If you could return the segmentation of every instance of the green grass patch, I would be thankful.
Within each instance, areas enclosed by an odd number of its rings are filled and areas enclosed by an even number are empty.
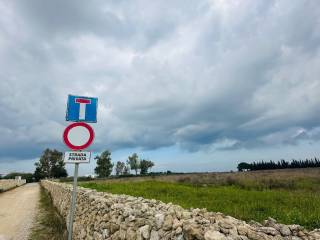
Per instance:
[[[282,223],[289,224],[299,224],[309,229],[320,228],[320,193],[311,191],[299,190],[275,189],[267,189],[259,190],[247,189],[237,186],[197,186],[188,184],[163,182],[157,181],[144,181],[142,182],[94,182],[80,183],[79,185],[83,187],[95,189],[99,191],[108,192],[116,194],[124,194],[152,199],[157,199],[167,203],[170,202],[177,204],[185,208],[207,208],[209,211],[220,212],[246,221],[253,220],[261,222],[269,217],[273,217]]]
[[[36,223],[32,230],[29,240],[58,240],[67,239],[67,233],[66,226],[62,217],[58,213],[55,207],[53,206],[51,198],[48,192],[41,187],[40,195],[39,212],[37,216]]]

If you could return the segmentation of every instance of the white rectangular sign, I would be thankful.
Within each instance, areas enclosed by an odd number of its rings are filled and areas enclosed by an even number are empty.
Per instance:
[[[67,151],[69,152],[65,152],[64,157],[64,162],[67,163],[89,163],[90,161],[91,156],[91,152],[77,151]]]

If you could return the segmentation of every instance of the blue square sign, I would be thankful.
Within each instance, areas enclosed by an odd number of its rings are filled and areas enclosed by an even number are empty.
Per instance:
[[[68,100],[66,116],[66,121],[83,122],[97,122],[97,106],[98,100],[97,98],[80,96],[68,95]]]

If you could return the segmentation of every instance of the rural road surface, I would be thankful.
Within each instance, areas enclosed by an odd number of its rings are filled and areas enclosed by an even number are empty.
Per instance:
[[[39,186],[36,182],[31,184],[27,184],[9,191],[0,194],[0,240],[26,240],[35,218],[38,204],[39,194]]]

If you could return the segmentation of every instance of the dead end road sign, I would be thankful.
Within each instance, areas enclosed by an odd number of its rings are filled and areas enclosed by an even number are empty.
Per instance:
[[[93,97],[89,97],[79,96],[69,95],[68,98],[67,108],[66,115],[66,121],[81,122],[89,122],[93,123],[97,122],[97,109],[98,99]]]

